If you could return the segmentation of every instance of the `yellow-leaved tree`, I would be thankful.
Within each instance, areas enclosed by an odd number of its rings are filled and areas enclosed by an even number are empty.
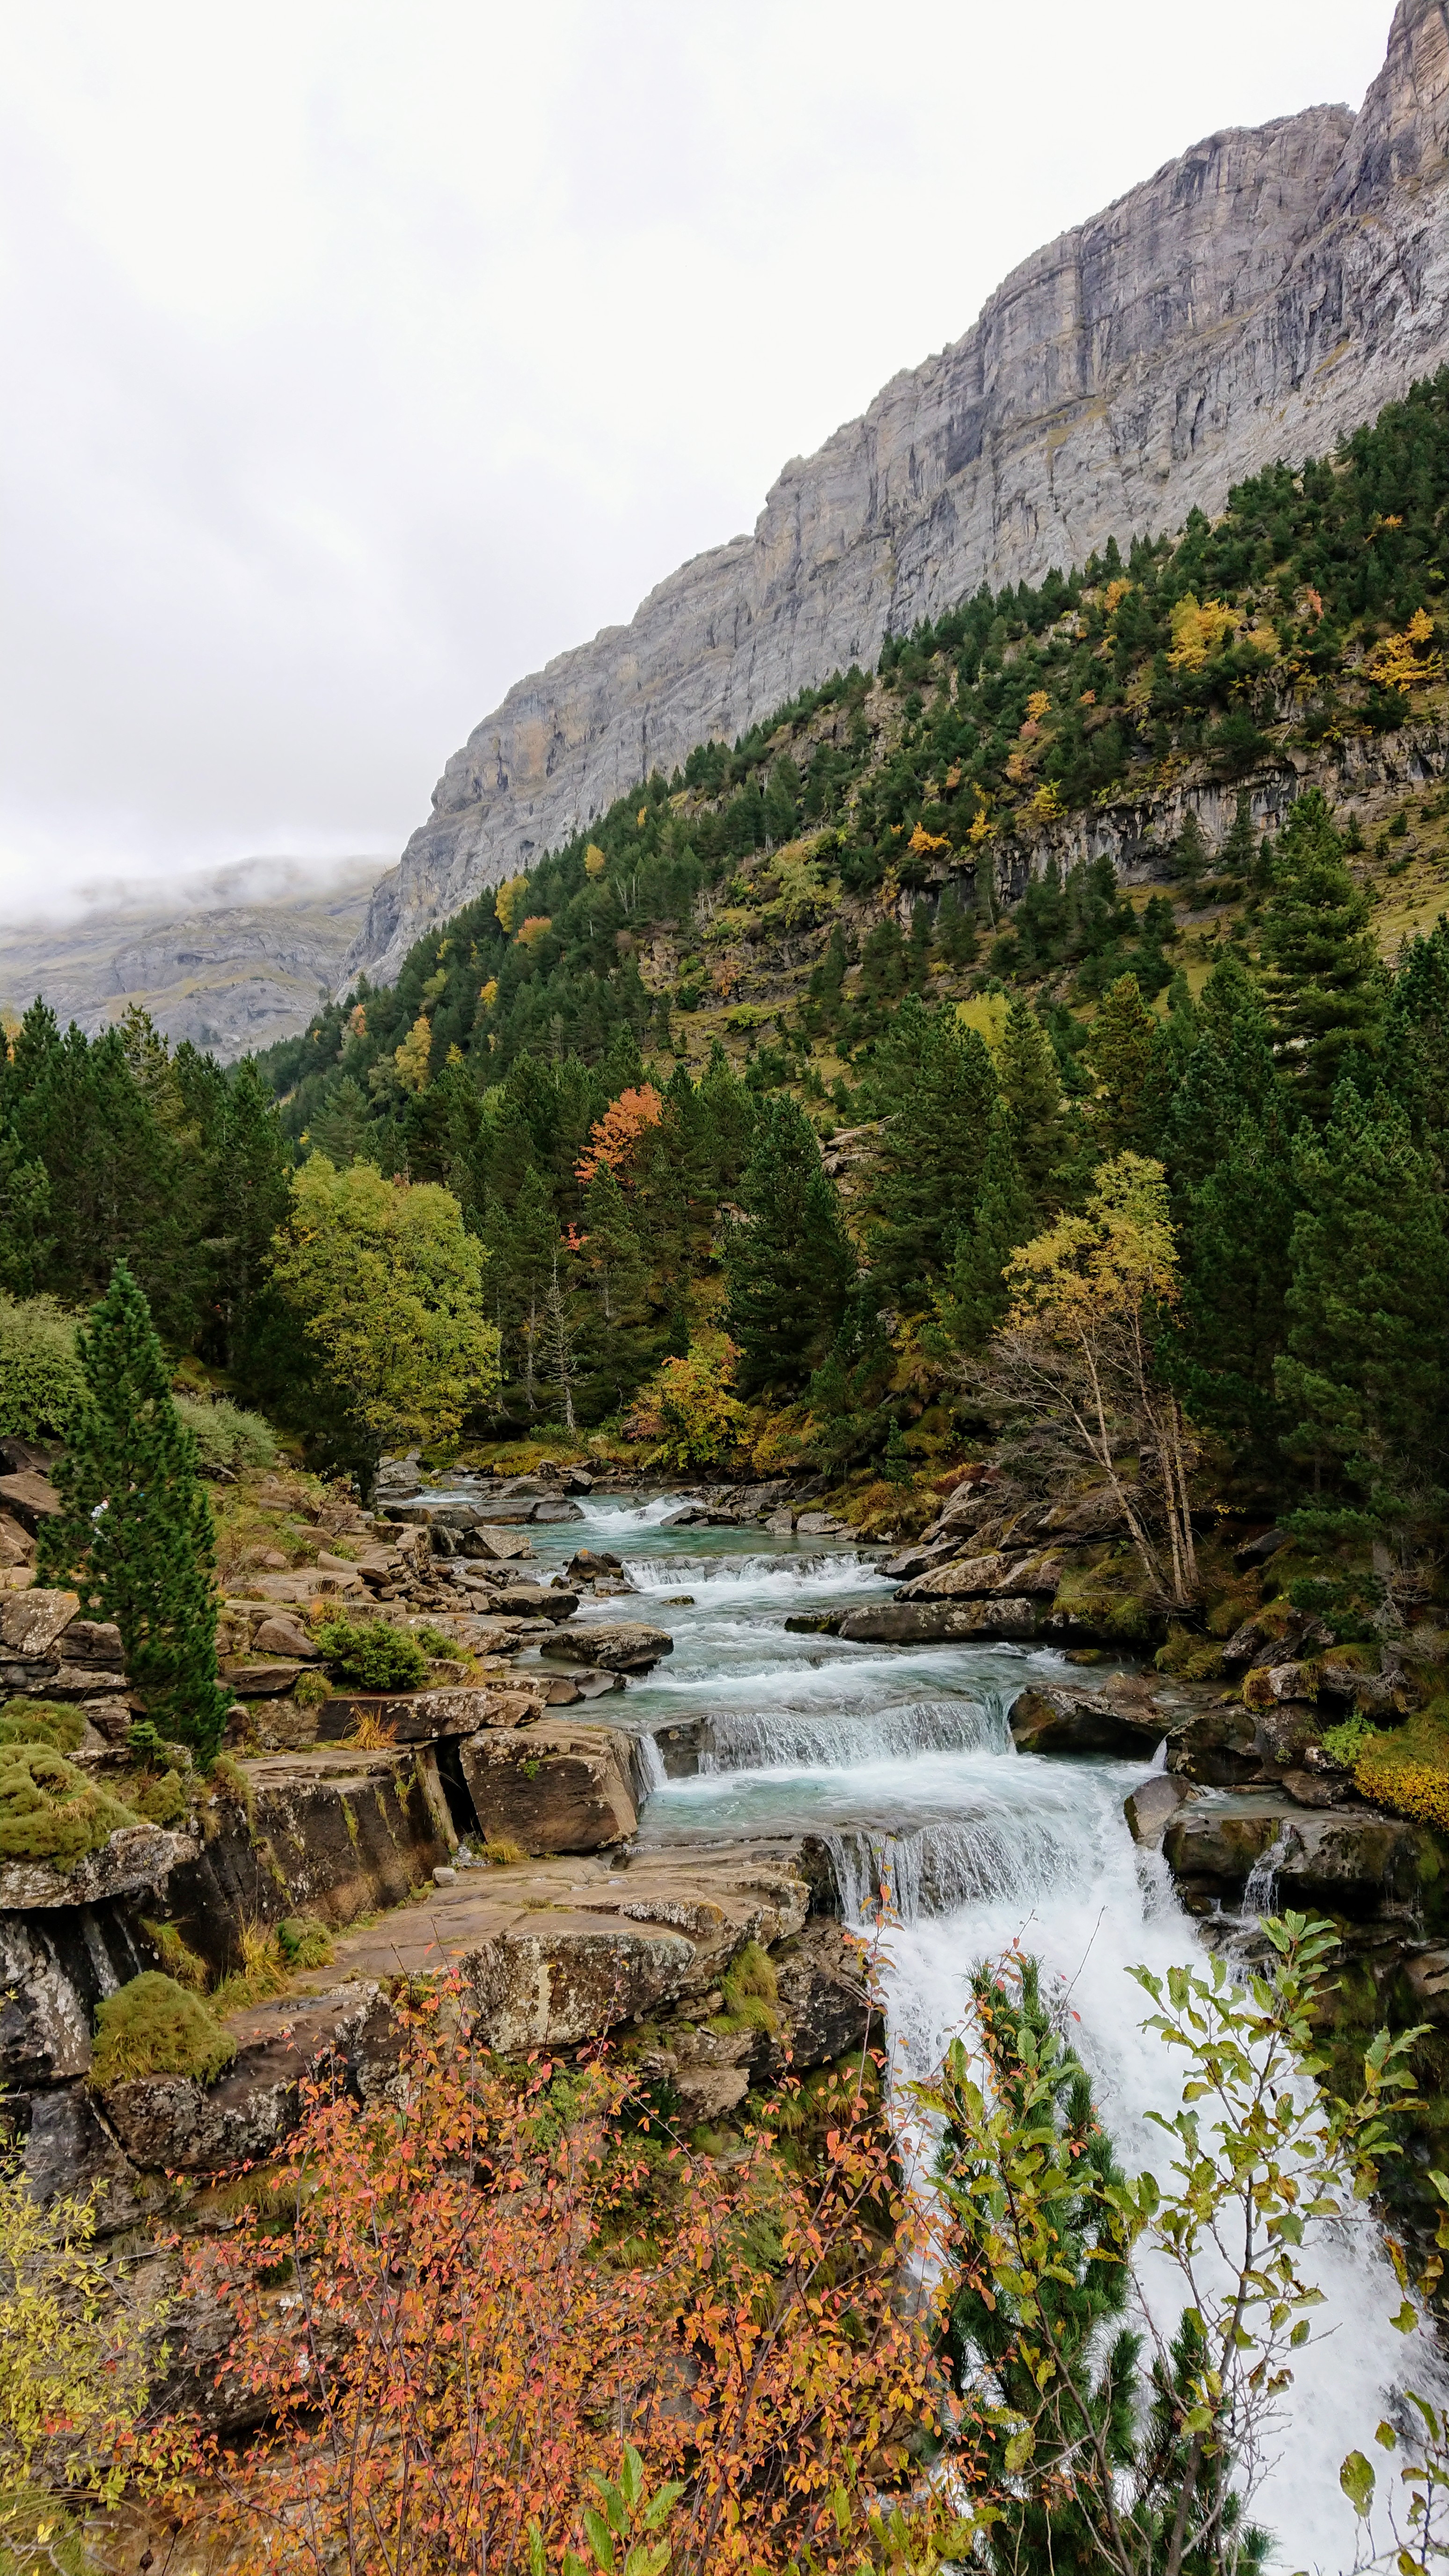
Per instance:
[[[324,1155],[314,1154],[293,1178],[290,1214],[273,1247],[272,1270],[276,1284],[299,1318],[352,1417],[374,1449],[433,1443],[454,1436],[468,1411],[490,1399],[499,1381],[499,1334],[483,1309],[484,1247],[465,1230],[459,1201],[442,1186],[389,1179],[365,1162],[340,1172]]]
[[[1051,1478],[1088,1464],[1109,1484],[1152,1588],[1164,1600],[1185,1607],[1198,1589],[1188,1486],[1197,1446],[1160,1364],[1159,1343],[1173,1328],[1178,1295],[1177,1251],[1163,1166],[1129,1151],[1099,1166],[1084,1213],[1068,1216],[1013,1254],[1004,1272],[1012,1303],[975,1380],[1004,1420],[1008,1446]]]

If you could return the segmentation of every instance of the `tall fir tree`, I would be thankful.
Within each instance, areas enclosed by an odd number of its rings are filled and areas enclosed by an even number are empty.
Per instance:
[[[973,1221],[957,1236],[949,1269],[935,1299],[937,1326],[951,1350],[972,1353],[982,1350],[1002,1321],[1009,1301],[1004,1272],[1012,1251],[1033,1237],[1039,1204],[1025,1180],[1015,1150],[1010,1113],[1003,1101],[993,1111]]]
[[[1181,1332],[1165,1335],[1161,1355],[1190,1417],[1231,1440],[1236,1467],[1266,1481],[1281,1473],[1280,1437],[1284,1421],[1273,1372],[1286,1342],[1291,1235],[1299,1200],[1292,1161],[1290,1121],[1284,1103],[1270,1097],[1260,1117],[1246,1111],[1220,1139],[1217,1157],[1202,1176],[1177,1194],[1182,1287]]]
[[[835,1185],[823,1169],[815,1132],[791,1096],[780,1092],[764,1099],[739,1191],[745,1221],[731,1224],[724,1243],[729,1292],[726,1328],[741,1352],[738,1381],[742,1395],[796,1392],[827,1357],[835,1341],[858,1268]]]
[[[1019,994],[1010,999],[995,1066],[1017,1175],[1036,1208],[1045,1214],[1059,1204],[1069,1143],[1055,1048],[1039,1018]]]
[[[1144,1097],[1153,1065],[1156,1024],[1134,975],[1117,977],[1104,994],[1084,1050],[1097,1078],[1098,1090],[1090,1109],[1090,1123],[1097,1152],[1104,1158],[1141,1147],[1141,1126]]]
[[[1251,881],[1257,858],[1257,846],[1251,814],[1251,799],[1247,791],[1238,795],[1233,823],[1218,853],[1216,866],[1223,875],[1233,877],[1245,885]]]
[[[918,1311],[928,1306],[934,1286],[945,1273],[954,1239],[973,1217],[997,1086],[990,1054],[979,1034],[964,1027],[950,1005],[914,1021],[907,1005],[901,1010],[893,1037],[902,1050],[919,1025],[920,1041],[913,1074],[897,1076],[893,1106],[883,1127],[869,1190],[869,1249],[872,1277],[882,1301]]]
[[[1273,1102],[1281,1102],[1287,1115],[1287,1098],[1274,1056],[1271,1024],[1260,993],[1239,957],[1230,952],[1215,963],[1202,990],[1194,1022],[1195,1041],[1176,1084],[1163,1122],[1162,1149],[1176,1183],[1196,1184],[1212,1170],[1246,1115],[1262,1121]]]
[[[119,1627],[129,1678],[145,1704],[148,1717],[166,1737],[188,1744],[207,1765],[221,1745],[229,1702],[217,1673],[214,1529],[208,1498],[197,1470],[195,1442],[176,1413],[167,1366],[145,1297],[124,1262],[118,1264],[108,1291],[77,1338],[87,1397],[55,1471],[62,1512],[41,1524],[36,1567],[43,1582],[74,1577],[87,1611]]]
[[[1294,1175],[1301,1202],[1292,1233],[1287,1349],[1276,1365],[1276,1383],[1289,1423],[1284,1445],[1313,1479],[1309,1518],[1328,1528],[1390,1527],[1409,1513],[1441,1502],[1449,1464],[1449,1362],[1443,1325],[1449,1308],[1449,1243],[1444,1196],[1429,1158],[1415,1147],[1406,1113],[1381,1089],[1369,1103],[1347,1082],[1339,1087],[1325,1129],[1301,1128],[1294,1142]]]
[[[1261,954],[1265,992],[1282,1061],[1292,1068],[1312,1115],[1325,1115],[1349,1051],[1374,1047],[1384,1014],[1386,983],[1370,928],[1370,902],[1344,862],[1341,839],[1321,790],[1311,789],[1295,803],[1273,851],[1269,897],[1262,917]]]

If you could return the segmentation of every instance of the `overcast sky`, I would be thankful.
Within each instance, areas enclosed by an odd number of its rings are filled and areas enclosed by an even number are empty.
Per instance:
[[[909,0],[527,0],[0,0],[0,265],[7,389],[0,420],[4,523],[0,908],[34,914],[85,881],[165,875],[253,853],[398,853],[449,754],[514,679],[632,609],[679,560],[752,525],[774,473],[862,409],[883,381],[958,336],[1011,265],[1208,132],[1335,99],[1357,105],[1383,57],[1391,0],[1217,0],[1210,11],[1149,0]]]

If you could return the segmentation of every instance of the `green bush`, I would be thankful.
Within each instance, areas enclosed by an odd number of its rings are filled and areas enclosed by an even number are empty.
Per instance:
[[[317,1917],[305,1916],[280,1921],[276,1927],[276,1943],[289,1969],[306,1970],[329,1965],[333,1954],[332,1938],[326,1926]]]
[[[161,1827],[170,1827],[181,1822],[187,1814],[189,1802],[184,1781],[174,1767],[162,1772],[150,1772],[128,1786],[131,1801],[140,1817]]]
[[[50,1296],[18,1301],[0,1294],[0,1435],[34,1440],[63,1439],[85,1395],[85,1384],[76,1350],[76,1321]]]
[[[0,1746],[45,1744],[65,1755],[73,1751],[83,1742],[87,1723],[77,1709],[59,1704],[30,1700],[22,1695],[8,1700],[0,1714]]]
[[[178,1394],[173,1398],[179,1417],[196,1442],[199,1464],[203,1473],[234,1472],[246,1466],[271,1467],[277,1460],[277,1442],[269,1424],[258,1414],[244,1410],[226,1398],[202,1399]]]
[[[382,1621],[357,1624],[338,1617],[323,1624],[316,1634],[323,1660],[336,1679],[354,1688],[378,1692],[418,1688],[427,1678],[428,1656],[413,1634]]]
[[[115,1799],[48,1745],[33,1743],[0,1747],[0,1861],[42,1860],[66,1868],[103,1846],[115,1830],[138,1823],[134,1810]]]
[[[99,2005],[89,2083],[98,2087],[134,2078],[163,2074],[195,2077],[199,2082],[211,2082],[235,2057],[236,2046],[206,2003],[167,1975],[146,1970]]]

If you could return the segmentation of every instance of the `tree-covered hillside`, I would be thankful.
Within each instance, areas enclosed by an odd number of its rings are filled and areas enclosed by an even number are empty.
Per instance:
[[[1449,500],[1449,373],[1316,465],[1273,468],[1172,540],[1123,534],[1100,561],[962,607],[786,708],[734,746],[701,744],[673,779],[651,778],[573,841],[418,943],[394,989],[358,988],[231,1081],[186,1047],[171,1055],[138,1020],[92,1044],[35,1009],[11,1041],[0,1097],[7,1287],[84,1304],[125,1254],[173,1341],[339,1454],[367,1452],[345,1384],[270,1263],[295,1159],[446,1190],[484,1255],[481,1298],[501,1341],[499,1392],[456,1399],[474,1435],[622,1427],[681,1463],[924,1468],[1002,1412],[981,1373],[1020,1287],[1011,1256],[1088,1213],[1124,1156],[1161,1170],[1174,1250],[1154,1306],[1164,1363],[1187,1417],[1260,1492],[1386,1525],[1438,1497],[1446,1432],[1434,1302],[1442,1294],[1449,949],[1434,921],[1441,871],[1443,509]],[[339,1223],[362,1222],[358,1193],[328,1204]]]

